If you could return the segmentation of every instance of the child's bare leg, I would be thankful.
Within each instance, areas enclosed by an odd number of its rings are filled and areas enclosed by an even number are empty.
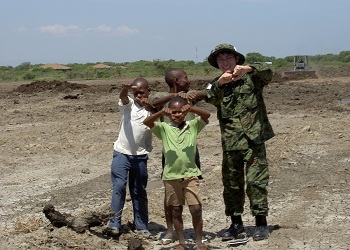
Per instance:
[[[173,208],[170,204],[168,207],[166,203],[166,199],[164,196],[164,209],[166,222],[167,228],[167,232],[165,236],[164,235],[164,239],[171,239],[171,242],[173,239],[173,223],[172,212]]]
[[[196,240],[196,244],[199,250],[202,245],[203,245],[202,241],[203,231],[202,209],[201,205],[199,204],[195,205],[189,205],[189,209],[192,216],[192,220],[194,231],[195,229]]]
[[[178,237],[179,241],[180,244],[185,246],[186,244],[183,229],[183,221],[182,216],[183,206],[181,205],[179,206],[172,206],[173,209],[172,210],[173,221],[176,233]]]

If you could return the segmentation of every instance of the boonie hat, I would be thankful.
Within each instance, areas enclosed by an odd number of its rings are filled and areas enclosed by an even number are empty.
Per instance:
[[[237,65],[242,65],[245,61],[245,57],[241,53],[237,52],[236,48],[232,45],[228,44],[218,44],[211,52],[208,58],[208,61],[210,65],[216,68],[219,68],[218,64],[216,59],[218,54],[223,53],[231,53],[236,55],[239,56],[239,61],[238,59]]]

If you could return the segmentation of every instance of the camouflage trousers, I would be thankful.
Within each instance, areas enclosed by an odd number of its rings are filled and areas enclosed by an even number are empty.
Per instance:
[[[250,145],[250,149],[240,150],[226,151],[223,153],[222,172],[222,179],[224,188],[223,195],[225,206],[225,212],[227,216],[242,215],[244,210],[245,196],[245,185],[246,187],[246,192],[249,199],[251,212],[253,216],[260,215],[268,215],[267,187],[269,178],[268,163],[266,157],[266,151],[265,144],[261,144],[257,145]]]

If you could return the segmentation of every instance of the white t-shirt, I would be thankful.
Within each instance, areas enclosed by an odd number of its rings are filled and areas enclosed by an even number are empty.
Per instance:
[[[118,103],[121,114],[120,128],[118,138],[114,144],[114,150],[127,155],[139,155],[148,154],[152,149],[152,134],[149,128],[142,123],[151,113],[132,99],[133,98],[128,97],[129,103],[124,106],[120,98]]]

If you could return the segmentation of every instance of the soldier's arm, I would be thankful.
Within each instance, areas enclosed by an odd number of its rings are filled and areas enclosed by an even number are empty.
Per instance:
[[[255,63],[248,66],[250,66],[254,69],[253,71],[248,74],[250,74],[252,78],[256,78],[263,82],[263,85],[265,85],[269,83],[272,79],[273,75],[273,72],[269,65],[265,63]]]
[[[224,96],[224,92],[223,90],[225,87],[225,85],[219,86],[218,79],[220,78],[216,78],[210,83],[204,91],[207,96],[203,99],[207,102],[215,106],[216,106],[220,105],[223,100]],[[201,94],[203,97],[204,93]]]

